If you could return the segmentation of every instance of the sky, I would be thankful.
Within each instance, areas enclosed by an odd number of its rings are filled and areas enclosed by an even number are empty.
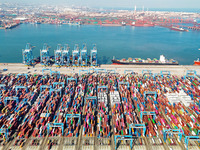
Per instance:
[[[14,3],[39,4],[45,4],[62,5],[66,5],[73,6],[71,5],[78,6],[85,6],[99,8],[134,8],[135,4],[138,8],[142,8],[143,6],[146,8],[199,8],[200,10],[200,0],[0,0],[0,3],[9,2]]]

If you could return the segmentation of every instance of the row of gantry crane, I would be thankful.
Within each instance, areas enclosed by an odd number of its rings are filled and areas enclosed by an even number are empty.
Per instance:
[[[89,55],[88,57],[86,44],[83,44],[82,49],[79,49],[79,48],[78,44],[75,44],[74,49],[73,51],[72,49],[72,55],[70,55],[70,46],[69,48],[68,44],[65,44],[63,48],[61,44],[58,44],[57,48],[58,49],[54,50],[54,57],[51,57],[50,54],[50,50],[49,52],[50,47],[45,43],[43,47],[44,48],[40,50],[40,57],[39,59],[35,59],[34,60],[32,48],[33,50],[34,46],[32,46],[28,43],[26,46],[26,48],[22,50],[23,60],[23,64],[28,65],[26,66],[31,66],[35,64],[40,62],[42,65],[47,66],[54,63],[58,66],[90,66],[97,66],[97,49],[95,44],[94,43],[93,47],[90,52],[90,57]]]

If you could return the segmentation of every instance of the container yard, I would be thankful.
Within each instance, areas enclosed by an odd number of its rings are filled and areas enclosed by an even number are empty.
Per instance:
[[[29,150],[33,149],[42,150],[62,150],[66,149],[75,150],[128,150],[132,149],[137,150],[152,150],[156,149],[163,150],[193,150],[200,149],[199,140],[200,142],[200,120],[199,116],[200,112],[200,77],[197,70],[187,70],[184,75],[175,75],[168,71],[161,71],[154,74],[151,69],[138,72],[129,69],[119,72],[115,69],[90,68],[90,70],[79,69],[79,73],[63,73],[46,69],[42,70],[43,74],[27,74],[5,73],[0,75],[0,96],[1,100],[0,105],[0,149],[5,150]]]

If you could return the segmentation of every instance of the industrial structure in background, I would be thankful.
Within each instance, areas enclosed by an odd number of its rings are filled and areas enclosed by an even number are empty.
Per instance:
[[[82,48],[80,51],[78,44],[75,44],[74,49],[73,51],[72,49],[72,53],[70,56],[70,46],[69,48],[68,44],[65,44],[63,48],[61,44],[57,44],[57,48],[58,49],[54,50],[54,56],[50,56],[50,47],[45,43],[43,47],[44,48],[40,50],[40,57],[34,59],[32,51],[32,48],[29,43],[28,45],[27,43],[26,48],[25,50],[22,50],[23,60],[23,64],[30,66],[36,65],[38,63],[45,66],[53,65],[54,64],[59,67],[64,66],[72,66],[76,67],[80,66],[82,67],[93,66],[97,66],[97,51],[96,44],[94,44],[89,56],[88,56],[87,52],[88,53],[87,49],[86,44],[83,44]]]
[[[157,11],[149,10],[143,6],[140,8],[136,6],[131,10],[120,10],[114,9],[110,10],[106,9],[93,9],[89,8],[81,7],[76,8],[76,7],[71,8],[63,6],[51,7],[53,6],[39,6],[29,5],[29,7],[20,5],[6,6],[11,4],[6,3],[1,5],[0,18],[1,18],[0,23],[0,29],[11,29],[16,27],[21,24],[32,24],[36,25],[45,24],[51,24],[60,25],[65,24],[71,26],[91,25],[112,26],[124,26],[145,27],[149,27],[160,26],[169,28],[170,30],[181,31],[195,30],[198,31],[200,30],[200,25],[198,22],[200,18],[200,15],[197,10],[191,10],[194,12],[188,12],[188,10],[181,12],[177,10],[172,11],[171,9],[163,11],[158,9]]]

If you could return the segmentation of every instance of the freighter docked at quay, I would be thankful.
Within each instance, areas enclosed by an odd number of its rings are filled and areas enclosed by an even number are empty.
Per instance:
[[[173,59],[167,60],[164,55],[160,55],[160,59],[159,60],[154,58],[152,61],[149,57],[147,60],[146,60],[139,58],[133,58],[135,59],[129,58],[128,60],[124,59],[118,60],[114,58],[112,60],[113,65],[179,65],[178,61],[177,61]]]
[[[173,26],[169,28],[171,29],[171,30],[184,32],[189,32],[189,30],[182,28]]]
[[[150,22],[138,20],[139,21],[136,21],[132,22],[131,26],[140,27],[153,27],[156,25],[152,22]]]
[[[198,60],[194,60],[194,65],[200,65],[200,58],[196,59]],[[200,47],[198,50],[200,51]]]

